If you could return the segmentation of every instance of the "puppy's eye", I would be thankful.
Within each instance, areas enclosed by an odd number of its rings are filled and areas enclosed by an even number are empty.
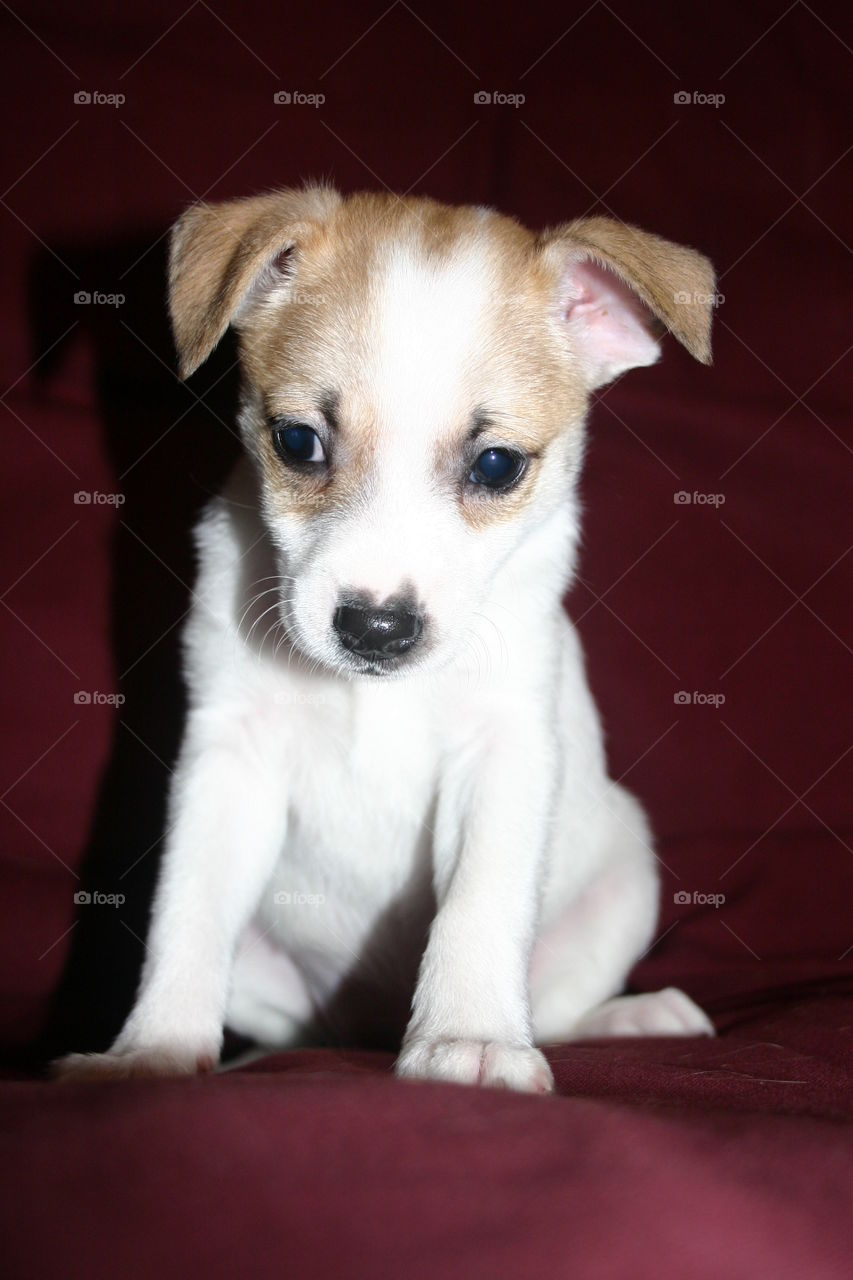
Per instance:
[[[279,422],[273,426],[272,435],[274,447],[281,458],[288,463],[319,464],[326,461],[326,455],[320,438],[316,431],[306,424],[295,422]]]
[[[468,478],[470,483],[481,485],[493,490],[500,490],[508,488],[518,479],[524,470],[525,460],[523,455],[506,448],[492,448],[484,451],[477,459]]]

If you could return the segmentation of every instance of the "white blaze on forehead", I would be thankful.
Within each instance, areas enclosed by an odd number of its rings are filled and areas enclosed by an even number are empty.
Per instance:
[[[447,257],[427,259],[416,247],[396,247],[376,285],[373,320],[375,361],[371,386],[376,397],[377,425],[389,434],[410,436],[422,432],[430,434],[453,426],[462,414],[461,426],[474,407],[466,402],[464,372],[487,319],[490,292],[495,285],[483,247],[468,244]]]

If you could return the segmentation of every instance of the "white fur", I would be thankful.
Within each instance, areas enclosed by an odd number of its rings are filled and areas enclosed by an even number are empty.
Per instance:
[[[639,804],[607,776],[598,717],[586,683],[579,640],[560,603],[573,569],[579,522],[574,487],[582,450],[581,424],[556,445],[539,479],[539,497],[515,519],[477,530],[466,525],[430,473],[431,440],[492,388],[477,386],[477,355],[488,342],[490,267],[475,245],[440,270],[395,250],[378,282],[357,375],[374,408],[376,465],[361,502],[331,521],[278,514],[270,477],[246,459],[198,526],[199,578],[185,645],[191,708],[171,798],[171,823],[137,1003],[109,1055],[67,1058],[59,1069],[67,1076],[193,1071],[217,1061],[224,1024],[269,1045],[293,1045],[323,1031],[323,1015],[334,1008],[333,1030],[345,1036],[363,1020],[412,1007],[397,1067],[398,1074],[547,1092],[552,1076],[535,1043],[595,1034],[696,1034],[711,1031],[706,1016],[679,992],[613,1002],[634,962],[653,940],[659,892],[650,832]],[[411,582],[428,611],[434,646],[393,679],[352,676],[329,621],[342,589],[369,590],[380,599]],[[633,336],[627,359],[646,364],[657,352],[650,338]],[[594,375],[621,366],[610,331]],[[258,407],[248,389],[240,422],[249,443]]]

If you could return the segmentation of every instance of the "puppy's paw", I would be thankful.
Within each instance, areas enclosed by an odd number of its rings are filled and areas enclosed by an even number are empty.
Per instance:
[[[434,1040],[416,1037],[404,1045],[395,1067],[396,1074],[401,1077],[425,1080],[435,1080],[508,1089],[539,1094],[552,1093],[554,1084],[550,1068],[540,1051],[532,1047],[499,1042],[490,1042],[456,1039]]]
[[[188,1050],[175,1048],[151,1047],[151,1048],[120,1051],[113,1050],[97,1054],[70,1054],[54,1062],[51,1067],[51,1075],[59,1081],[90,1082],[122,1079],[172,1077],[212,1072],[216,1067],[219,1055],[218,1049],[204,1050]]]
[[[670,987],[657,992],[617,997],[606,1002],[586,1014],[572,1031],[570,1039],[583,1039],[637,1036],[656,1037],[715,1036],[714,1026],[706,1014],[684,993],[676,988]]]

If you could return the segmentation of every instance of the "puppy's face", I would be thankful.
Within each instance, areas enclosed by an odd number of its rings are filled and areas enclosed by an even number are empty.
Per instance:
[[[369,206],[342,210],[325,232],[300,247],[291,284],[276,285],[240,322],[247,391],[242,424],[248,445],[260,464],[267,520],[288,588],[283,594],[287,627],[302,651],[335,668],[380,675],[446,659],[456,652],[486,598],[495,572],[557,503],[566,501],[580,452],[585,395],[561,342],[546,272],[529,261],[527,234],[484,213],[385,207],[379,214]]]
[[[611,270],[601,247],[564,228],[538,239],[513,221],[489,211],[377,196],[340,197],[325,189],[312,188],[187,214],[174,235],[172,314],[185,368],[200,362],[228,322],[239,329],[244,388],[241,430],[260,471],[264,517],[278,555],[282,620],[297,648],[333,670],[381,677],[445,663],[463,647],[497,574],[572,497],[583,448],[583,421],[590,390],[631,366],[656,360],[655,319],[676,327],[653,296],[662,289],[672,315],[684,322],[686,346],[693,337],[674,297],[690,287],[684,268],[704,271],[704,293],[711,296],[710,267],[697,255],[614,223],[605,226],[623,246],[623,258]],[[631,251],[647,256],[651,244],[678,258],[673,279],[629,281]],[[199,319],[205,261],[213,284],[207,302],[208,332]],[[574,227],[602,231],[602,219]]]

